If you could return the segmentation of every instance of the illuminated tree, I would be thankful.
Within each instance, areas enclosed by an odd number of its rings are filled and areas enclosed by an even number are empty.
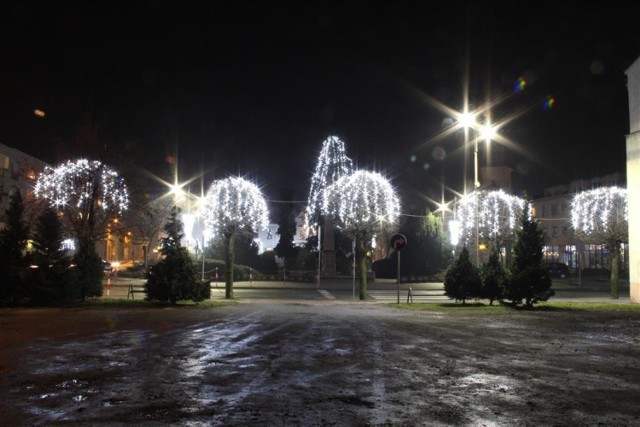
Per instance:
[[[118,217],[127,209],[129,201],[129,194],[123,178],[119,177],[117,172],[98,161],[91,161],[84,159],[69,161],[56,167],[46,167],[36,182],[35,191],[36,196],[47,200],[50,206],[63,214],[62,218],[65,228],[80,240],[85,239],[92,241],[98,240],[106,235],[109,222]]]
[[[233,298],[233,279],[234,245],[236,234],[250,234],[268,225],[268,212],[266,200],[257,186],[241,178],[231,177],[226,179],[214,181],[207,192],[204,205],[205,219],[205,226],[207,233],[215,239],[224,239],[226,268],[225,298]]]
[[[352,174],[352,160],[346,156],[345,143],[335,136],[329,136],[323,143],[319,156],[316,163],[316,168],[312,177],[307,209],[308,220],[310,224],[319,224],[320,218],[324,213],[323,207],[324,193],[325,189],[343,177]]]
[[[493,242],[500,246],[513,239],[525,203],[524,199],[510,195],[501,190],[493,191],[479,190],[468,194],[459,201],[455,212],[460,224],[459,243],[466,245],[475,242],[477,230],[479,240]]]
[[[74,257],[75,275],[80,291],[80,300],[102,295],[102,262],[95,250],[95,241],[107,235],[110,221],[117,220],[128,206],[129,198],[128,191],[123,179],[112,169],[98,161],[81,160],[69,161],[54,168],[47,166],[36,182],[35,191],[36,196],[47,200],[50,206],[62,214],[62,221],[65,229],[77,238],[77,251]]]
[[[360,275],[360,300],[366,299],[366,278],[367,274],[366,259],[367,254],[371,249],[371,243],[374,236],[385,228],[393,227],[399,216],[399,198],[389,182],[378,173],[363,171],[357,171],[351,175],[343,177],[326,189],[323,204],[327,212],[333,215],[338,219],[338,223],[348,236],[356,240],[356,254]]]
[[[571,219],[576,235],[584,240],[599,244],[604,244],[610,254],[611,272],[610,281],[612,298],[618,299],[618,287],[619,265],[621,245],[628,242],[628,211],[627,190],[617,187],[607,187],[594,189],[577,194],[573,199],[571,207]]]

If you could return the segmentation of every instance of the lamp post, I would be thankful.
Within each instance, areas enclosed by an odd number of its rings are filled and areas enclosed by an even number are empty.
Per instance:
[[[488,121],[484,124],[480,126],[476,118],[478,114],[466,111],[460,115],[458,120],[461,127],[464,127],[465,133],[465,148],[468,142],[468,131],[470,127],[474,132],[474,182],[473,187],[475,192],[480,188],[478,159],[479,147],[478,139],[481,138],[485,140],[488,144],[495,135],[497,129],[491,125]],[[479,208],[478,204],[479,200],[476,196],[476,202],[475,225],[476,226],[475,239],[476,265],[479,265],[479,220],[478,222]],[[464,181],[466,195],[466,178]]]

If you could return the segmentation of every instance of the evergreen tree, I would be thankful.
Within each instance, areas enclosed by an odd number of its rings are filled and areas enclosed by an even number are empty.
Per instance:
[[[102,284],[103,270],[102,261],[95,249],[95,243],[91,238],[87,237],[79,238],[77,251],[73,259],[73,264],[75,264],[73,280],[69,289],[71,298],[75,300],[84,301],[88,298],[102,296],[103,291]]]
[[[181,241],[184,236],[182,224],[178,218],[180,209],[174,207],[167,222],[163,228],[167,236],[161,239],[161,252],[164,258],[155,265],[145,285],[147,300],[176,303],[177,301],[190,299],[196,301],[201,301],[210,297],[209,283],[200,283],[197,279],[197,272],[186,248],[181,245]]]
[[[15,191],[10,197],[9,205],[2,218],[5,227],[0,230],[0,302],[17,304],[27,296],[27,291],[25,287],[25,276],[28,265],[27,261],[23,254],[29,235],[29,230],[24,219],[24,206],[22,197],[19,191]]]
[[[509,300],[516,305],[521,304],[524,299],[526,307],[530,307],[535,303],[547,300],[556,293],[551,288],[551,281],[548,271],[543,262],[543,254],[542,250],[545,242],[543,229],[538,221],[530,217],[528,203],[524,209],[520,220],[521,226],[517,232],[511,268],[511,276],[507,283],[505,291],[505,299]]]
[[[50,209],[46,209],[39,217],[33,239],[34,252],[32,260],[39,268],[31,270],[30,283],[32,301],[38,303],[47,303],[67,300],[73,298],[73,283],[70,273],[70,258],[67,254],[67,250],[63,248],[63,236],[62,225],[56,213]]]
[[[468,250],[465,245],[447,272],[444,280],[445,295],[458,301],[460,300],[464,304],[469,299],[477,298],[481,296],[482,281],[477,267],[471,263]]]
[[[482,287],[482,297],[488,299],[489,299],[491,306],[494,300],[501,300],[504,295],[505,286],[507,278],[507,274],[505,269],[500,260],[500,254],[497,246],[493,246],[487,263],[483,265],[481,269]]]

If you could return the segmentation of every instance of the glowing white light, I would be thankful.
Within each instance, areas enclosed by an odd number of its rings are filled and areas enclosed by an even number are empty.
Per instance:
[[[129,194],[123,178],[119,177],[116,171],[98,161],[91,161],[84,159],[74,161],[68,161],[56,167],[46,167],[37,180],[34,193],[38,197],[48,200],[50,206],[63,213],[64,220],[78,233],[94,232],[99,229],[103,231],[109,221],[119,216],[128,208],[129,200]],[[89,230],[89,216],[92,211],[94,215],[93,222],[95,230]]]
[[[195,238],[193,236],[193,230],[196,218],[195,214],[184,213],[186,214],[182,214],[182,218],[183,228],[185,236],[184,238],[186,242],[186,246],[190,248],[191,247],[195,246],[196,242]]]
[[[352,173],[352,160],[346,156],[345,144],[338,138],[334,136],[330,136],[323,142],[321,151],[317,161],[315,172],[312,177],[307,209],[307,213],[310,220],[311,224],[315,223],[321,214],[326,213],[323,209],[324,192],[327,187],[339,180],[339,179]]]
[[[458,121],[463,128],[474,128],[476,125],[476,115],[473,113],[469,112],[465,112],[459,115]]]
[[[574,196],[571,208],[571,220],[573,228],[578,232],[585,235],[592,235],[601,237],[606,234],[610,234],[615,231],[621,226],[625,227],[628,220],[628,209],[627,190],[617,187],[607,187],[585,191]],[[626,230],[621,230],[620,234],[624,234]]]
[[[326,189],[323,203],[329,213],[336,215],[344,228],[352,235],[361,232],[371,233],[383,226],[385,222],[394,223],[399,215],[399,199],[388,180],[376,172],[358,171],[350,175],[342,177]]]
[[[467,244],[475,240],[477,229],[479,239],[509,238],[513,236],[525,204],[525,200],[508,194],[501,190],[493,191],[479,190],[468,194],[459,201],[456,210],[456,216],[459,220],[459,242]]]
[[[64,239],[61,244],[61,248],[64,250],[74,251],[75,249],[75,242],[73,239],[70,238]]]
[[[488,142],[495,138],[497,134],[497,128],[492,126],[489,124],[485,124],[480,128],[480,132],[481,138]]]
[[[461,233],[461,226],[460,221],[456,220],[450,220],[448,224],[449,226],[450,237],[450,241],[453,246],[457,246],[459,242]]]
[[[226,179],[214,181],[207,192],[205,200],[205,225],[206,235],[212,237],[221,236],[225,234],[251,230],[257,232],[268,225],[268,210],[266,201],[258,187],[254,184],[241,178],[231,177]]]
[[[46,198],[54,208],[68,205],[80,208],[90,199],[96,190],[99,197],[98,204],[102,210],[112,209],[120,213],[127,209],[129,201],[128,192],[123,178],[119,177],[117,172],[98,161],[89,161],[85,159],[74,161],[69,161],[54,168],[47,166],[38,178],[35,188],[36,196]],[[98,189],[93,188],[97,183]]]

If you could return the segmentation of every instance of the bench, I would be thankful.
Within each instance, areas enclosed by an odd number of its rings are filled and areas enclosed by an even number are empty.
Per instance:
[[[443,290],[414,290],[410,286],[407,291],[407,303],[413,303],[413,297],[424,297],[430,299],[441,299],[445,300],[448,299]]]
[[[129,284],[127,298],[131,297],[131,299],[135,299],[133,294],[140,293],[146,293],[144,286],[140,287],[141,286],[134,286],[133,284]]]

